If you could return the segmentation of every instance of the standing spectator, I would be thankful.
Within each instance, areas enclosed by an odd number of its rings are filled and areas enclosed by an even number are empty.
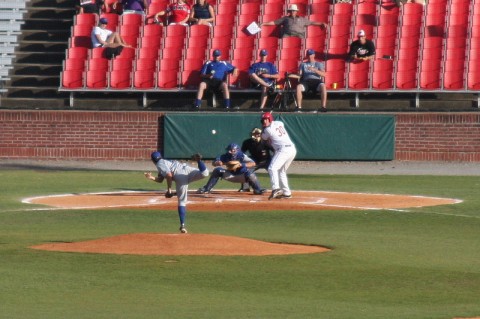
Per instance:
[[[263,128],[261,138],[269,143],[275,152],[268,168],[268,170],[270,177],[272,192],[268,199],[287,198],[291,198],[292,196],[288,182],[287,171],[296,156],[296,148],[294,144],[291,140],[288,133],[285,128],[284,123],[280,121],[275,121],[270,111],[262,114],[261,120]]]
[[[159,151],[156,151],[151,154],[151,158],[157,169],[159,176],[155,177],[149,172],[145,172],[144,175],[147,179],[160,183],[166,180],[167,188],[165,195],[166,199],[177,195],[178,201],[178,211],[180,222],[180,233],[187,233],[187,229],[185,228],[186,210],[188,191],[188,187],[189,183],[202,179],[208,176],[209,172],[200,154],[194,154],[191,159],[197,161],[198,169],[189,166],[183,163],[164,159]],[[176,193],[172,193],[172,182],[175,181]]]
[[[99,14],[100,10],[100,9],[103,5],[104,0],[79,0],[77,7],[77,12],[80,13],[92,13]]]
[[[351,62],[359,62],[371,60],[374,58],[375,52],[375,47],[374,42],[366,38],[365,30],[360,30],[358,33],[358,39],[352,42],[350,46],[350,51],[349,49],[348,57]]]
[[[241,151],[248,154],[255,162],[257,165],[250,169],[252,172],[256,172],[258,170],[262,168],[268,171],[268,167],[270,164],[272,156],[271,155],[274,150],[266,141],[261,139],[261,135],[262,131],[260,128],[254,128],[251,132],[251,138],[244,140],[241,147]],[[240,187],[239,192],[249,192],[250,188],[248,183],[243,183],[241,189]]]
[[[194,103],[194,108],[199,109],[201,105],[201,100],[203,96],[204,92],[207,88],[214,91],[223,91],[224,105],[226,109],[230,109],[230,95],[227,82],[227,78],[228,74],[232,74],[236,76],[238,72],[237,68],[225,61],[220,60],[221,54],[220,50],[217,49],[213,51],[213,59],[205,63],[202,68],[201,73],[202,81],[197,92],[197,97]]]
[[[123,0],[120,2],[123,8],[123,13],[130,13],[145,14],[148,7],[150,3],[150,0]]]
[[[326,74],[325,69],[325,65],[323,62],[319,62],[315,60],[315,51],[311,49],[306,50],[307,60],[301,63],[299,67],[299,74],[298,72],[299,83],[296,88],[296,95],[298,107],[297,107],[296,111],[300,112],[302,108],[303,93],[308,93],[306,92],[312,91],[316,93],[320,93],[321,97],[321,101],[322,105],[320,109],[321,112],[327,112],[326,104],[327,98],[327,93],[324,79]],[[297,77],[295,75],[289,77]]]
[[[132,46],[126,43],[121,36],[121,35],[106,28],[108,23],[108,19],[104,18],[100,18],[98,26],[94,27],[91,34],[92,46],[94,48],[99,47],[103,47],[116,48],[121,46],[123,47],[127,47],[131,48]]]
[[[197,0],[196,4],[194,5],[193,5],[190,16],[190,21],[192,24],[207,25],[212,26],[214,22],[214,8],[205,0]]]
[[[321,26],[322,28],[326,28],[326,23],[322,22],[317,22],[311,21],[304,17],[298,16],[298,8],[296,4],[290,4],[287,11],[287,14],[288,15],[274,21],[265,22],[260,25],[266,26],[279,25],[282,27],[282,36],[285,37],[293,36],[303,38],[305,37],[305,27],[310,25]]]
[[[183,0],[177,0],[176,3],[169,4],[165,10],[159,12],[154,15],[154,20],[156,23],[163,24],[160,20],[160,17],[166,16],[166,25],[173,25],[177,24],[186,26],[188,25],[188,21],[190,17],[190,5]]]
[[[267,91],[273,92],[274,90],[275,80],[279,78],[277,69],[273,63],[266,61],[268,55],[268,51],[263,48],[260,52],[260,61],[255,63],[250,66],[249,71],[249,75],[251,80],[253,84],[260,88],[261,88],[260,109],[264,108],[268,98]]]

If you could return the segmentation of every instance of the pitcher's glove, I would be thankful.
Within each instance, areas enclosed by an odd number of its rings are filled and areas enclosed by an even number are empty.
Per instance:
[[[171,198],[175,196],[177,194],[174,192],[167,191],[165,194],[165,198]]]
[[[227,170],[234,172],[241,168],[242,167],[242,163],[239,161],[230,161],[225,164]]]

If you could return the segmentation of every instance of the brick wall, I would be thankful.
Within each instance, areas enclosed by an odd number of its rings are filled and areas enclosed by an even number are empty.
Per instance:
[[[23,111],[1,110],[0,115],[0,158],[78,159],[95,160],[142,160],[148,157],[151,151],[157,147],[161,149],[163,141],[162,128],[162,112],[119,112],[59,111]],[[480,162],[480,113],[398,113],[396,117],[396,135],[395,156],[396,160],[435,161],[457,161]]]

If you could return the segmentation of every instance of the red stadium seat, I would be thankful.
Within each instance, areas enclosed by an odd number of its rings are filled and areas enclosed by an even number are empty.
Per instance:
[[[129,36],[137,36],[137,38],[140,34],[140,27],[135,25],[123,25],[119,26],[119,33],[122,37]],[[132,15],[131,13],[130,15]]]
[[[252,61],[253,57],[254,59],[253,53],[255,52],[252,50],[246,49],[242,49],[240,50],[233,50],[233,55],[232,59],[239,60],[243,60]]]
[[[79,70],[84,71],[85,69],[85,59],[81,58],[68,58],[64,61],[62,70]]]
[[[355,16],[355,25],[367,25],[376,26],[377,24],[377,18],[375,15],[369,14],[359,14]]]
[[[135,70],[149,70],[156,71],[157,67],[157,61],[152,59],[144,58],[142,59],[137,59],[135,62]]]
[[[70,48],[71,47],[77,47],[92,48],[92,44],[91,37],[89,36],[75,36],[71,38]]]
[[[197,37],[208,38],[210,37],[210,32],[211,28],[209,26],[205,25],[191,25],[189,29],[189,33],[188,37],[191,38]]]
[[[227,27],[223,25],[215,25],[213,28],[213,38],[219,38],[226,37],[230,39],[234,36],[233,35],[234,32],[232,27]]]
[[[231,86],[237,88],[241,89],[250,88],[251,86],[250,75],[249,77],[248,71],[244,70],[239,70],[238,74],[237,76],[231,75],[230,78],[230,82]]]
[[[100,18],[105,18],[108,20],[107,29],[111,30],[112,31],[116,31],[117,27],[119,24],[119,15],[115,13],[102,13],[100,16]]]
[[[182,59],[184,50],[183,49],[175,48],[166,48],[162,50],[160,50],[160,54],[162,59],[176,59],[177,61]]]
[[[121,17],[121,25],[125,26],[126,25],[136,26],[140,27],[143,23],[143,19],[144,19],[143,15],[137,14],[123,14]]]
[[[83,76],[84,74],[82,70],[63,70],[61,74],[61,78],[62,87],[70,89],[75,89],[82,88],[83,86]]]
[[[81,13],[74,16],[74,24],[77,25],[87,25],[93,28],[97,23],[97,15],[93,13]]]
[[[283,4],[271,3],[265,3],[264,5],[262,14],[265,15],[272,15],[270,14],[276,15],[279,17],[283,16],[284,12],[284,6]],[[329,7],[328,4],[327,7]]]
[[[278,37],[280,36],[280,28],[277,26],[261,26],[261,31],[260,33],[262,37],[265,36],[265,37],[269,36]]]
[[[119,70],[125,70],[130,71],[132,70],[133,60],[131,59],[120,58],[116,58],[112,60],[112,64],[111,69],[112,71]]]
[[[291,48],[295,48],[300,49],[302,45],[302,39],[298,37],[287,37],[280,39],[280,48],[282,49]]]
[[[178,76],[176,72],[171,72],[171,70],[160,70],[157,74],[157,84],[158,88],[163,89],[172,89],[178,87]]]
[[[372,89],[389,89],[393,88],[393,61],[384,59],[377,59],[373,61],[372,85]]]
[[[89,52],[88,48],[84,47],[71,47],[66,50],[66,57],[69,58],[80,58],[85,60],[88,56]]]
[[[107,87],[107,70],[101,69],[95,69],[93,70],[88,70],[86,73],[86,87],[90,89],[103,89]]]
[[[163,59],[162,58],[159,62],[159,71],[166,71],[179,70],[180,68],[179,61],[175,59],[167,58]]]
[[[159,57],[159,49],[155,47],[143,47],[145,48],[140,48],[138,52],[138,59],[148,59],[157,60]]]
[[[448,49],[446,52],[445,59],[448,60],[464,61],[466,57],[466,52],[464,48],[459,48],[457,49]]]
[[[246,37],[248,38],[238,38],[234,39],[234,49],[236,50],[240,49],[243,50],[247,50],[251,52],[255,46],[255,38],[251,37]]]
[[[434,71],[423,71],[425,72],[420,72],[420,88],[425,89],[439,89],[440,87],[440,72]]]
[[[465,75],[463,69],[459,71],[445,71],[443,74],[444,78],[443,79],[443,85],[444,89],[455,90],[460,90],[465,88],[465,82],[464,84]]]
[[[348,73],[348,88],[353,89],[365,89],[369,88],[369,76],[368,72],[360,71],[354,71]]]
[[[351,16],[353,12],[353,5],[349,3],[337,3],[332,6],[333,8],[333,14],[336,15],[344,15]]]
[[[163,34],[163,26],[156,24],[149,24],[143,26],[142,33],[143,36],[156,36],[160,38]]]
[[[181,37],[170,36],[166,36],[168,37],[163,38],[163,41],[162,48],[181,48],[183,49],[185,45],[185,39]]]
[[[390,14],[381,14],[378,18],[379,26],[386,25],[393,25],[397,26],[399,22],[399,17],[398,15]]]
[[[202,79],[201,75],[200,70],[185,70],[181,72],[181,77],[180,84],[183,88],[190,89],[197,89]]]
[[[207,53],[208,55],[208,50],[206,49],[196,48],[194,49],[187,49],[185,52],[185,59],[200,59],[204,61],[208,59]]]
[[[135,58],[136,50],[132,48],[128,48],[124,47],[121,53],[116,57],[119,58],[128,58],[132,59]]]
[[[415,71],[398,71],[395,76],[396,82],[396,88],[401,90],[416,89],[417,87],[417,72]]]
[[[422,15],[424,10],[424,6],[420,4],[414,3],[407,3],[403,5],[403,15],[407,15],[411,14],[418,15]]]
[[[302,58],[302,54],[300,50],[300,48],[286,48],[280,50],[280,59],[283,60],[292,60],[296,62],[296,63]]]
[[[469,72],[467,76],[467,88],[470,90],[480,90],[480,72]]]
[[[109,68],[109,60],[105,58],[90,58],[87,63],[87,70],[108,70]]]
[[[140,48],[154,48],[159,49],[161,45],[161,38],[155,35],[147,36],[146,37],[145,35],[140,38]]]
[[[72,36],[74,37],[79,36],[83,36],[90,37],[93,29],[94,28],[90,25],[82,24],[80,25],[74,25],[72,28]]]
[[[357,10],[356,14],[358,15],[365,14],[376,16],[377,16],[377,4],[373,2],[359,2],[357,5]]]
[[[124,89],[131,88],[131,74],[130,70],[127,70],[124,69],[120,70],[114,70],[110,72],[110,87],[116,89]]]
[[[282,75],[286,73],[284,72],[291,73],[297,73],[298,71],[298,64],[299,66],[298,60],[288,59],[282,60],[284,59],[278,61],[278,70],[280,75]]]
[[[239,13],[240,11],[240,15],[256,15],[257,17],[259,16],[261,12],[260,7],[261,2],[248,2],[246,3],[241,3]]]
[[[151,89],[155,87],[155,74],[153,70],[137,70],[134,72],[133,79],[133,86],[138,89]]]
[[[421,61],[421,65],[420,68],[422,72],[428,72],[435,71],[440,72],[441,68],[442,61],[440,59],[434,60],[436,59],[424,59]]]
[[[201,59],[186,59],[188,60],[184,60],[182,64],[182,69],[183,71],[192,70],[196,70],[200,71],[202,68],[205,61]]]
[[[186,27],[182,25],[170,25],[165,28],[166,30],[166,36],[168,37],[172,37],[185,38],[187,34],[187,27]]]
[[[222,2],[218,5],[217,9],[217,13],[216,11],[217,16],[220,15],[231,15],[235,16],[238,12],[238,4],[233,2],[226,2],[228,3]]]
[[[235,14],[229,14],[231,13],[227,14],[217,14],[215,17],[215,25],[218,26],[222,25],[227,26],[233,27],[235,24]]]

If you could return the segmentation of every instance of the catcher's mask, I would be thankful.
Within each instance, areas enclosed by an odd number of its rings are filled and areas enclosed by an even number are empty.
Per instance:
[[[151,158],[154,163],[157,163],[162,157],[161,153],[158,151],[156,151],[151,153]]]
[[[252,139],[253,139],[258,142],[259,140],[260,142],[261,136],[260,138],[262,130],[259,128],[254,128],[251,133],[251,135]]]
[[[232,154],[236,154],[240,147],[236,144],[234,143],[230,143],[226,148],[227,151]]]

